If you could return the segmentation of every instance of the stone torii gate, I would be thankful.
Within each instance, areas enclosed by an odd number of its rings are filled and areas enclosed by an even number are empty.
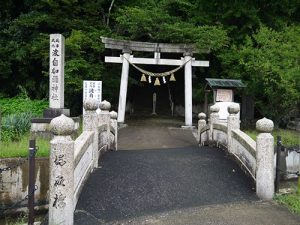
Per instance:
[[[192,66],[201,67],[209,67],[209,61],[198,61],[192,58],[193,53],[197,52],[195,45],[183,44],[172,44],[158,43],[142,42],[119,40],[103,37],[101,37],[102,41],[105,45],[105,48],[112,49],[122,50],[123,54],[118,57],[105,57],[105,62],[110,63],[122,63],[122,68],[120,88],[119,98],[118,113],[118,117],[117,121],[120,123],[124,123],[125,117],[125,113],[127,93],[128,80],[129,68],[129,62],[133,64],[163,65],[179,66],[184,65],[185,77],[185,126],[192,127]],[[171,59],[160,59],[160,52],[167,53],[182,53],[184,57],[179,60]],[[131,51],[154,52],[154,58],[134,58]]]

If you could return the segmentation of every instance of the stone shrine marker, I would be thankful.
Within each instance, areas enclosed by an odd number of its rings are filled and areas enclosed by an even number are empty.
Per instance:
[[[49,109],[44,110],[44,117],[51,118],[64,114],[68,116],[70,114],[69,109],[64,109],[64,75],[65,47],[64,43],[65,39],[63,35],[59,34],[50,34],[50,46],[49,69]]]
[[[64,37],[60,34],[51,34],[50,37],[50,53],[49,74],[50,79],[49,102],[49,107],[52,108],[64,108]]]

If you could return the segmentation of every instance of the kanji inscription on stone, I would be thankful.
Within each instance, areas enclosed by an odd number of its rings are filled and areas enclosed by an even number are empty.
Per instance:
[[[50,48],[49,71],[49,107],[52,108],[64,108],[64,37],[60,34],[51,34],[50,37]]]

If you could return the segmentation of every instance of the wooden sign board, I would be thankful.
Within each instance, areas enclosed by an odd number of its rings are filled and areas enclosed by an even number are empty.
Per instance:
[[[233,90],[229,89],[217,89],[216,100],[216,102],[233,102]]]

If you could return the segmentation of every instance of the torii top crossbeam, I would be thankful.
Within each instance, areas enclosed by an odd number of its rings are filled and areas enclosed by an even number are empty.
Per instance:
[[[111,49],[128,50],[132,51],[153,52],[174,53],[197,53],[198,51],[195,45],[193,44],[176,44],[162,43],[140,42],[135,41],[121,40],[103,37],[101,37],[102,41],[105,45],[105,48]]]
[[[197,61],[192,57],[193,53],[197,53],[198,51],[195,45],[191,44],[173,44],[159,43],[141,42],[122,40],[113,39],[111,38],[101,37],[102,41],[105,45],[105,48],[113,49],[122,50],[123,55],[120,55],[120,57],[105,57],[105,62],[112,63],[122,63],[122,73],[121,77],[120,90],[118,112],[118,122],[124,123],[125,118],[125,114],[127,91],[128,80],[129,66],[129,62],[133,64],[163,65],[170,65],[179,66],[184,65],[185,75],[185,126],[192,126],[192,66],[209,67],[209,61]],[[179,60],[171,59],[160,59],[160,52],[169,53],[182,53],[184,57]],[[131,55],[132,51],[154,52],[154,58],[135,58]]]

